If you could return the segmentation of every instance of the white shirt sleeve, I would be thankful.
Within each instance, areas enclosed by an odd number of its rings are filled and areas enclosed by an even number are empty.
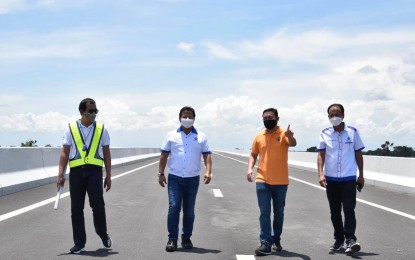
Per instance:
[[[170,134],[171,133],[168,133],[165,138],[161,146],[161,151],[164,152],[171,152]]]
[[[363,142],[358,131],[357,130],[356,128],[354,139],[354,147],[355,151],[363,150],[365,147]]]

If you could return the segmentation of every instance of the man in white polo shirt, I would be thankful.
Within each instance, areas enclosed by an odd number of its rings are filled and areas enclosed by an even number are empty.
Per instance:
[[[352,254],[360,250],[360,246],[356,241],[357,239],[355,235],[356,225],[355,211],[356,201],[356,186],[359,191],[363,188],[364,184],[363,167],[363,157],[362,152],[364,145],[357,129],[344,123],[344,107],[340,104],[332,104],[327,109],[329,121],[333,125],[321,131],[319,144],[317,148],[318,154],[317,158],[319,181],[320,185],[326,188],[326,192],[330,207],[331,219],[334,229],[334,236],[335,242],[330,248],[330,252],[337,251],[343,249],[344,240],[346,242],[346,254]],[[343,207],[344,217],[344,225],[341,212]],[[359,174],[357,177],[357,170]]]
[[[192,107],[186,106],[179,111],[179,120],[182,124],[179,128],[168,133],[161,147],[161,153],[159,167],[158,182],[163,187],[168,186],[169,206],[167,223],[168,231],[168,242],[165,249],[169,252],[174,252],[177,248],[177,243],[179,232],[180,212],[183,204],[182,234],[181,232],[182,246],[185,249],[192,249],[193,245],[190,239],[192,235],[193,227],[195,216],[194,210],[197,192],[199,187],[201,164],[201,156],[203,156],[205,166],[204,183],[207,184],[211,181],[211,171],[212,165],[211,154],[205,134],[195,129],[193,125],[195,118],[195,111]],[[167,162],[169,168],[168,181],[167,183],[164,173]]]

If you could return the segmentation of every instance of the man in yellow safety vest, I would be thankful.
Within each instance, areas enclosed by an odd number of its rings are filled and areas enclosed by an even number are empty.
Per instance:
[[[60,157],[57,187],[64,186],[65,180],[65,170],[69,160],[70,171],[69,175],[71,206],[71,213],[74,245],[70,250],[71,253],[77,254],[85,251],[86,236],[83,209],[84,211],[85,198],[86,192],[88,194],[90,205],[93,211],[93,219],[96,233],[98,234],[106,248],[110,248],[113,242],[107,232],[105,205],[103,195],[104,188],[108,191],[111,187],[111,165],[110,140],[108,132],[102,123],[94,121],[98,112],[95,101],[89,97],[81,101],[79,105],[79,111],[82,118],[77,121],[70,124],[63,138],[63,146]],[[103,186],[102,180],[103,174],[102,166],[105,165],[106,175]]]

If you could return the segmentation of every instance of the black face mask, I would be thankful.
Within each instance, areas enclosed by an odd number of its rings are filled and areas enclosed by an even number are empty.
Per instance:
[[[264,121],[264,125],[268,130],[272,130],[277,124],[277,120],[264,120],[263,123]]]

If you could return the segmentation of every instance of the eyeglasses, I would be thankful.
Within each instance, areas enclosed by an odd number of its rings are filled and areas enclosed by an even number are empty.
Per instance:
[[[85,111],[87,112],[85,113],[92,114],[95,113],[93,114],[98,114],[99,110],[97,109],[90,109]]]

